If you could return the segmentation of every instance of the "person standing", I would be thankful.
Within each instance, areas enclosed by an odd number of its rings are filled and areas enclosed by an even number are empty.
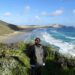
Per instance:
[[[31,69],[31,75],[42,75],[42,70],[41,72],[42,69],[42,67],[43,69],[45,65],[45,61],[47,56],[47,51],[45,47],[41,44],[39,43],[41,42],[40,38],[35,38],[35,43],[29,47],[28,51],[28,55],[30,59]]]

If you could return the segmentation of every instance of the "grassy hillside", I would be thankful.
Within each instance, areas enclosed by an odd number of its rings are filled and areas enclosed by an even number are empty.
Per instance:
[[[30,45],[31,44],[27,44],[23,42],[21,42],[17,43],[8,45],[4,44],[0,44],[0,75],[31,75],[29,74],[30,72],[30,61],[26,53],[27,53],[27,50]],[[69,59],[64,57],[56,52],[54,52],[54,48],[50,45],[48,46],[46,46],[47,52],[48,50],[48,55],[46,59],[46,65],[43,69],[42,67],[42,72],[43,74],[41,75],[75,75],[75,59],[73,60],[74,59]]]
[[[15,25],[11,24],[10,24],[0,20],[0,35],[2,35],[14,32],[15,31],[20,29]]]

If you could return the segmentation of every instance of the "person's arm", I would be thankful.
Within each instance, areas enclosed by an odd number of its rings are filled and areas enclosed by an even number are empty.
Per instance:
[[[43,65],[44,67],[45,65],[47,55],[48,57],[47,47],[45,46],[43,46],[44,53],[44,57],[43,62],[44,60]]]
[[[26,53],[29,58],[31,57],[31,51],[32,49],[30,45],[27,49]]]
[[[45,59],[48,55],[47,47],[45,46],[43,46],[44,52],[44,57]]]

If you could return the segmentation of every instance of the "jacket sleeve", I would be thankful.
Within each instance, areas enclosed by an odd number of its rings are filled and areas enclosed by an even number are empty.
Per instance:
[[[31,56],[32,48],[33,47],[29,46],[26,52],[27,55],[30,59]]]
[[[44,57],[45,59],[48,55],[48,52],[46,46],[43,46],[44,52]]]

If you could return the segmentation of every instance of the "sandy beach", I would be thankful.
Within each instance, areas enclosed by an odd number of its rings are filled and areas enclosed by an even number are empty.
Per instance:
[[[24,38],[31,33],[32,30],[35,30],[32,28],[27,28],[24,30],[20,31],[16,31],[12,33],[3,35],[0,36],[0,43],[8,43],[8,42],[12,43],[16,42],[20,40],[21,42],[22,38],[24,41],[23,37]]]
[[[44,26],[28,26],[26,27],[25,25],[24,27],[20,27],[21,29],[22,30],[15,31],[12,33],[8,34],[0,35],[0,43],[12,43],[20,41],[24,41],[25,40],[25,36],[26,38],[32,31],[36,29],[45,28]]]

